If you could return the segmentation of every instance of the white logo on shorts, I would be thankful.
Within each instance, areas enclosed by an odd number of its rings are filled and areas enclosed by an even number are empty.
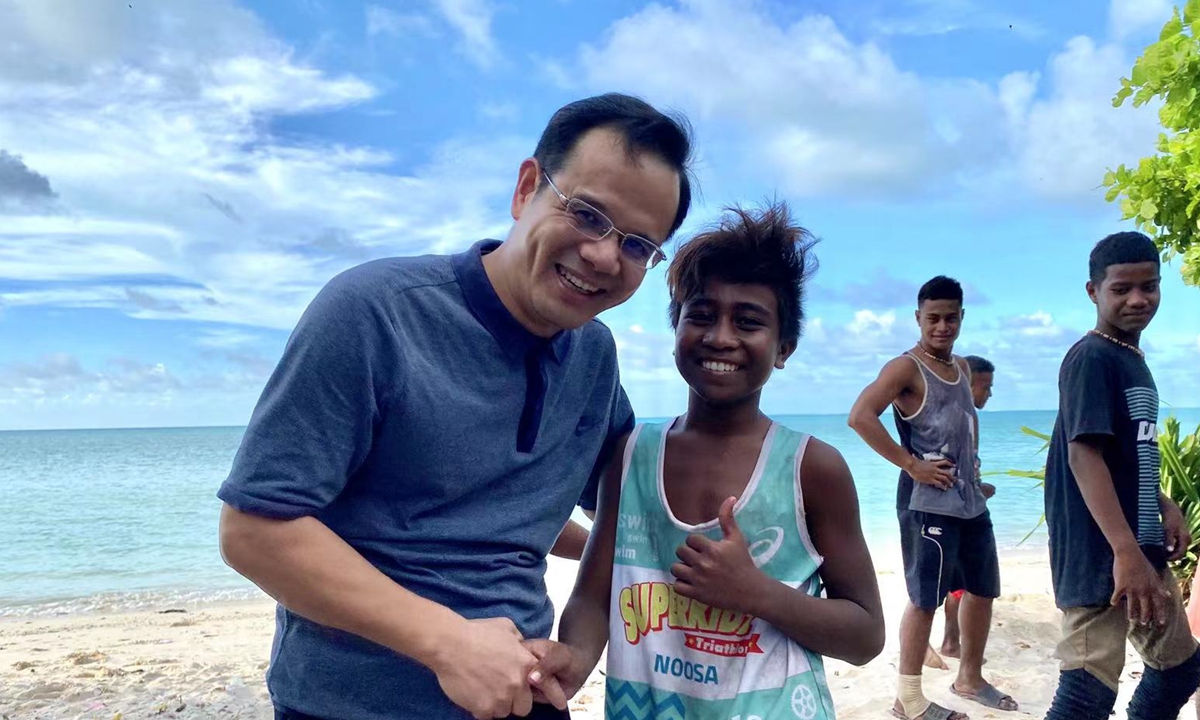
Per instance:
[[[927,534],[934,536],[941,536],[943,533],[943,528],[935,526],[927,527]]]

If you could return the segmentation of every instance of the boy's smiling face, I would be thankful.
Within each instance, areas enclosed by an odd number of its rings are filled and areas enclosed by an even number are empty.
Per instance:
[[[1088,282],[1087,289],[1090,297],[1097,306],[1099,318],[1107,327],[1108,331],[1116,330],[1123,334],[1137,338],[1154,317],[1161,302],[1160,267],[1157,262],[1142,262],[1109,265],[1105,270],[1105,276],[1099,284]]]
[[[757,396],[775,368],[781,369],[794,349],[793,343],[781,341],[777,297],[771,286],[756,284],[736,284],[710,278],[701,292],[689,298],[682,304],[676,331],[676,365],[692,392],[708,402],[716,404],[734,404]]]

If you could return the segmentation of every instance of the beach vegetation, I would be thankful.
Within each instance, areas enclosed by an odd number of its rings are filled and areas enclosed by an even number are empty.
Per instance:
[[[1148,234],[1162,253],[1164,261],[1182,257],[1181,273],[1186,284],[1200,286],[1200,111],[1200,0],[1188,0],[1182,10],[1176,8],[1155,42],[1146,47],[1136,60],[1129,77],[1120,78],[1121,86],[1113,100],[1113,107],[1119,107],[1131,98],[1135,109],[1151,102],[1159,106],[1159,119],[1164,131],[1159,136],[1155,154],[1141,159],[1135,166],[1121,165],[1106,172],[1102,184],[1108,188],[1106,201],[1119,203],[1123,219],[1133,219],[1137,227]]]
[[[1188,596],[1200,558],[1200,425],[1189,435],[1182,435],[1181,425],[1175,416],[1167,416],[1158,438],[1161,460],[1161,488],[1164,494],[1178,504],[1186,521],[1193,542],[1182,558],[1173,564],[1173,570],[1180,581],[1184,594]],[[1038,481],[1032,488],[1044,488],[1045,476],[1045,463],[1040,469],[1032,470],[1011,469],[994,474]],[[1023,426],[1020,432],[1042,441],[1041,452],[1045,452],[1049,445],[1050,435]],[[1045,522],[1044,512],[1038,523],[1020,542],[1025,543]]]

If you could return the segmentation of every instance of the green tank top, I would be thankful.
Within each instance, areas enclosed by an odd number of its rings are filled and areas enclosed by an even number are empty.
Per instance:
[[[759,618],[704,605],[675,593],[670,567],[676,561],[675,550],[694,532],[719,540],[722,532],[716,519],[693,527],[677,520],[667,506],[662,478],[668,423],[637,426],[629,438],[624,458],[612,581],[605,709],[607,720],[679,719],[696,720],[831,720],[835,715],[820,656],[796,643]],[[734,517],[747,538],[754,563],[770,577],[815,596],[822,592],[818,569],[822,560],[809,539],[800,484],[800,465],[809,437],[773,423],[765,438],[752,477],[734,508]]]

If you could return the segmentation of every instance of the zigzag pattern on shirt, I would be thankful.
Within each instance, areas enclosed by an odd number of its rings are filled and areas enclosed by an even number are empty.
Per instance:
[[[605,699],[605,715],[610,720],[646,720],[651,717],[660,720],[686,720],[686,709],[681,699],[676,694],[668,694],[660,700],[656,699],[652,690],[647,688],[641,693],[632,683],[610,680],[607,684]]]

